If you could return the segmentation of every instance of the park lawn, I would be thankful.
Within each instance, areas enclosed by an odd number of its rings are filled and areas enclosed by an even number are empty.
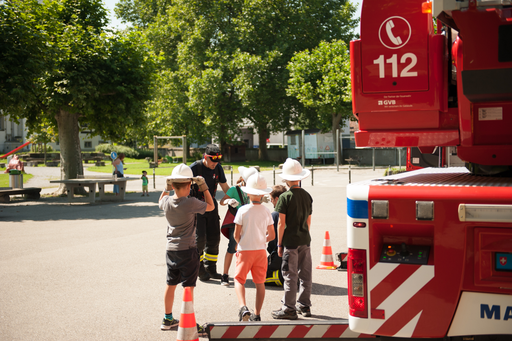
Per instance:
[[[3,172],[6,169],[0,169],[1,174],[0,175],[0,187],[9,187],[9,174]],[[23,176],[23,183],[25,183],[34,176],[31,174],[24,173]]]
[[[149,168],[149,164],[146,160],[125,158],[124,167],[127,168],[124,173],[127,176],[142,176],[142,171],[145,170],[149,175],[153,175],[153,169]],[[232,166],[234,170],[233,173],[238,174],[238,167],[243,166],[247,167],[252,166],[260,166],[260,171],[272,170],[274,165],[277,169],[280,162],[268,161],[244,161],[240,162],[223,162],[222,166],[228,165]],[[161,163],[158,168],[155,168],[155,175],[168,176],[172,174],[172,170],[180,163]],[[113,170],[112,165],[110,161],[105,161],[106,165],[98,167],[96,166],[91,166],[86,169],[95,172],[112,174]],[[190,166],[195,160],[186,163]]]

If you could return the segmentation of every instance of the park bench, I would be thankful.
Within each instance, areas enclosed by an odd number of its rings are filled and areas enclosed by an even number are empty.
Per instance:
[[[121,201],[125,199],[126,185],[127,181],[138,180],[140,178],[131,178],[127,177],[115,178],[111,175],[95,175],[93,176],[82,176],[78,179],[56,180],[51,180],[50,183],[61,183],[65,184],[69,202],[75,201],[74,192],[75,188],[88,188],[88,199],[93,204],[96,200],[96,187],[98,187],[99,201],[111,200],[112,201]],[[105,194],[105,185],[119,185],[119,195],[108,197]]]
[[[13,188],[15,189],[8,187],[10,188],[0,188],[0,202],[10,202],[10,196],[13,195],[24,195],[25,198],[31,200],[36,200],[40,198],[40,196],[41,188]]]
[[[106,158],[105,154],[103,153],[85,153],[82,155],[82,159],[84,163],[89,163],[89,161],[91,161],[97,165],[102,163],[102,165],[104,165],[104,161]]]

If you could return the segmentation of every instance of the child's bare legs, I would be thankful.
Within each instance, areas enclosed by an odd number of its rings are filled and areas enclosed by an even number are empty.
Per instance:
[[[234,282],[235,288],[235,292],[236,292],[240,307],[245,306],[246,306],[245,293],[245,289],[244,284],[242,284],[235,280]]]
[[[165,313],[167,314],[171,314],[172,312],[175,293],[176,285],[167,285],[166,288],[164,298],[164,303]]]
[[[171,314],[172,312],[173,305],[175,293],[176,285],[167,285],[165,292],[164,301],[165,313],[167,314]],[[194,287],[189,287],[190,289],[191,296],[193,301],[194,297],[193,292],[194,294]]]
[[[234,254],[227,252],[226,252],[225,256],[224,265],[224,269],[223,274],[229,274],[229,269],[232,262],[233,256]]]
[[[255,284],[256,288],[256,298],[254,314],[256,315],[260,315],[260,311],[262,307],[264,301],[265,293],[265,284],[263,283],[258,283],[260,284]]]

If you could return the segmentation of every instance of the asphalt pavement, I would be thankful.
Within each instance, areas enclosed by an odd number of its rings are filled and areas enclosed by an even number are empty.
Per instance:
[[[16,198],[10,203],[0,203],[0,340],[176,340],[176,330],[162,332],[159,327],[162,319],[166,269],[165,263],[166,227],[163,212],[159,210],[157,201],[165,182],[164,177],[153,177],[150,173],[150,197],[141,196],[142,181],[129,181],[124,202],[69,203],[66,197],[44,196],[35,202]],[[304,180],[301,185],[313,196],[312,237],[312,258],[314,267],[320,263],[325,232],[329,231],[333,254],[346,250],[346,189],[349,179],[348,166],[342,166],[339,172],[334,168],[314,171],[313,176]],[[318,320],[330,320],[348,317],[346,271],[313,269],[312,317],[299,319]],[[230,287],[221,286],[219,281],[198,282],[194,294],[195,317],[198,323],[237,321],[238,304],[232,281],[234,269],[233,263],[230,270]],[[26,172],[35,175],[24,187],[42,187],[42,194],[52,194],[59,186],[48,181],[60,179],[60,168],[44,167],[25,167]],[[261,316],[263,321],[272,321],[271,310],[279,309],[282,296],[282,287],[267,287],[265,300]],[[350,179],[354,182],[382,176],[385,169],[351,168]],[[183,290],[179,285],[176,292],[173,314],[180,319]],[[246,285],[247,302],[250,309],[254,309],[255,285],[249,280]],[[222,271],[228,239],[221,237],[218,271]],[[271,171],[264,171],[264,175],[269,185],[281,182],[279,176]],[[221,206],[219,216],[224,217],[227,208]],[[217,192],[217,201],[223,196],[223,192]],[[264,204],[271,210],[272,204]]]

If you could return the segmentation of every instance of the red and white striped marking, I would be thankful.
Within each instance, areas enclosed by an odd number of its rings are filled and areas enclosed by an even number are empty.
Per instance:
[[[332,325],[325,324],[311,325],[289,325],[270,324],[268,325],[252,325],[248,326],[244,325],[218,326],[215,325],[210,327],[210,340],[225,339],[256,339],[260,338],[267,339],[280,338],[278,339],[289,338],[302,338],[306,339],[311,338],[363,338],[374,337],[369,335],[352,332],[349,328],[348,324]]]

